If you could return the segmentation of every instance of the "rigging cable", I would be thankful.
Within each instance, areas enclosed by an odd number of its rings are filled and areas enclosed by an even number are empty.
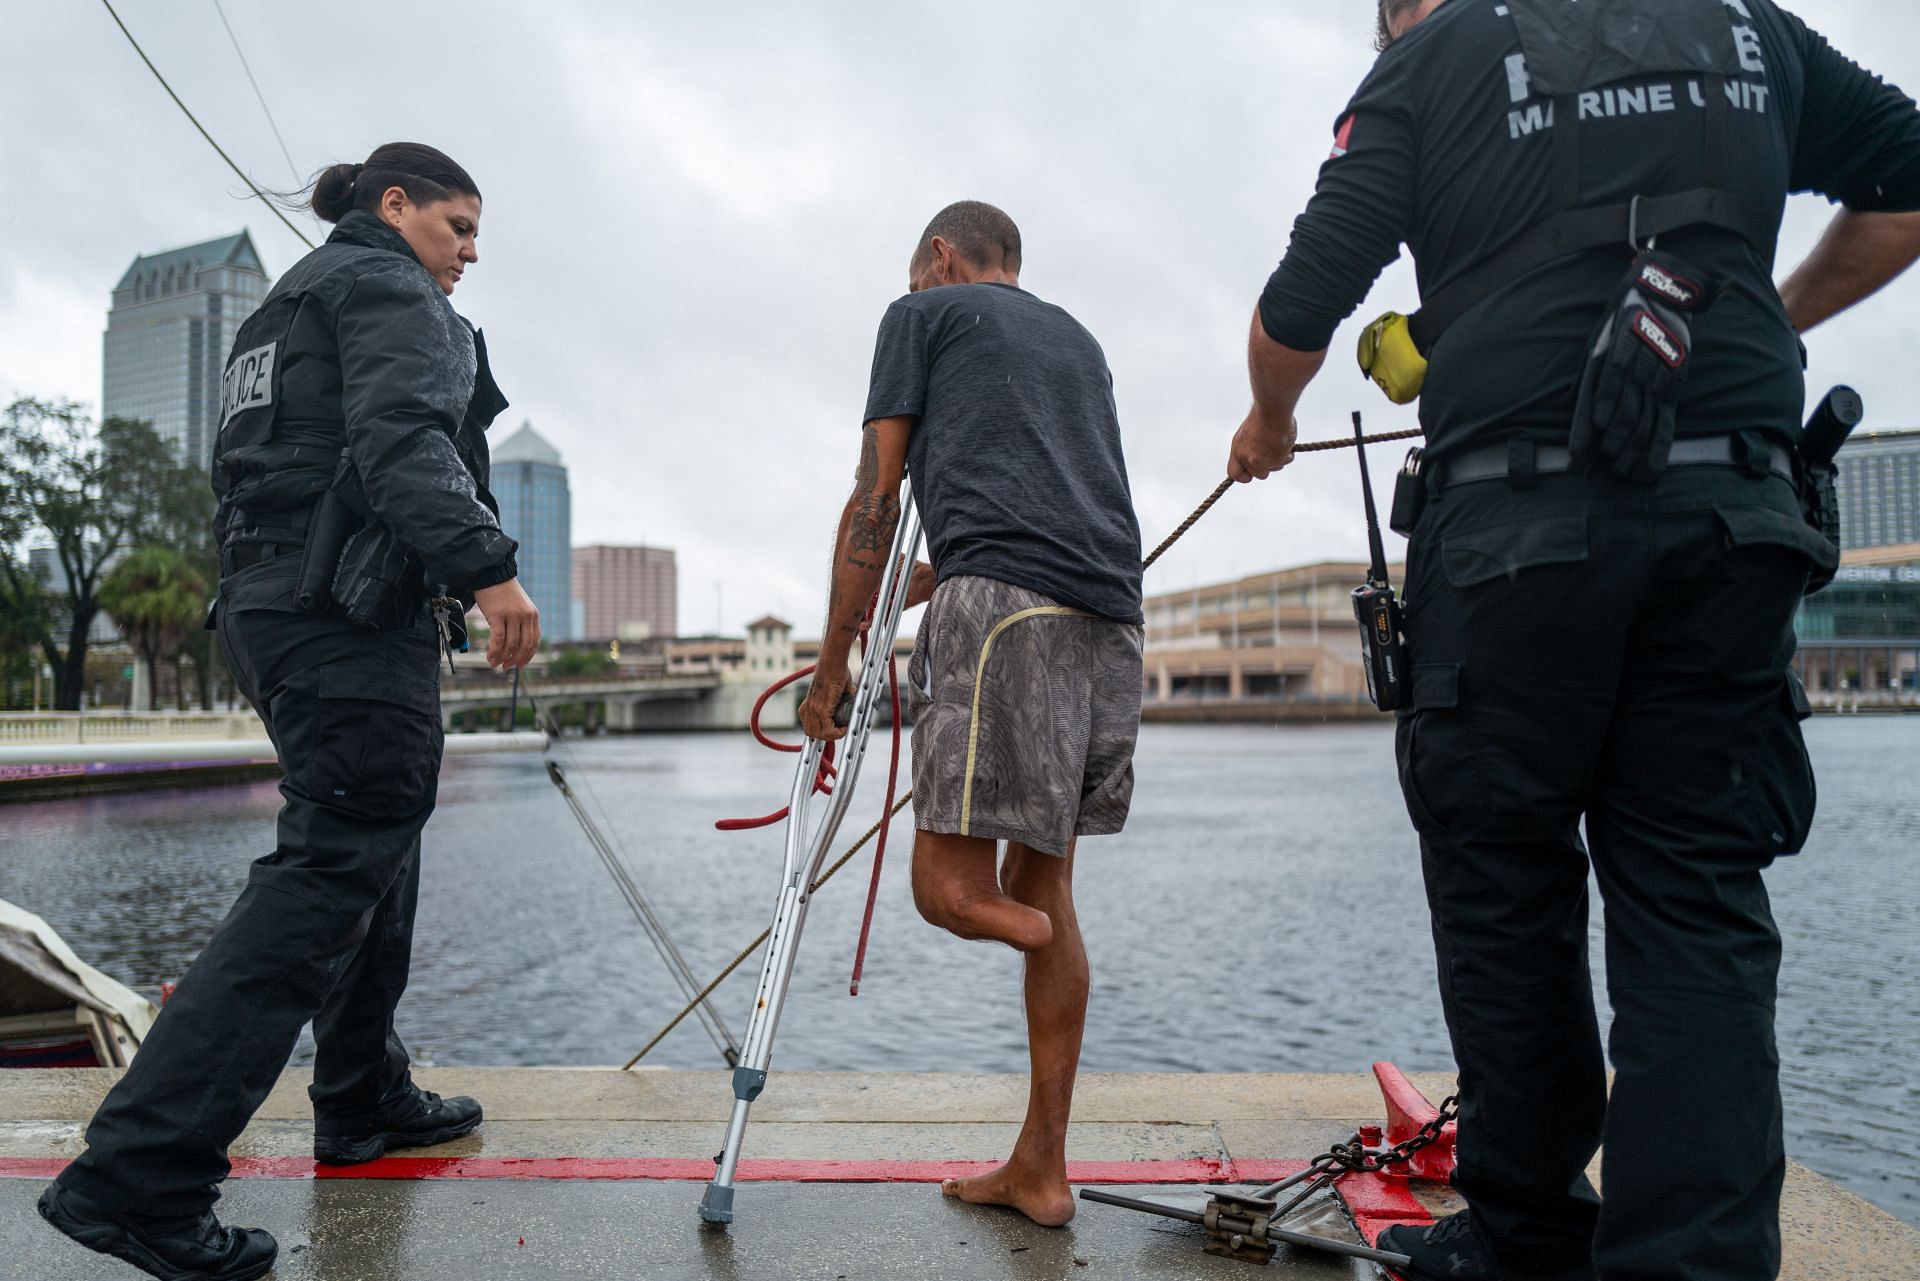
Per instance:
[[[213,4],[228,35],[269,126],[287,162],[296,182],[302,181],[301,175],[282,136],[232,27],[219,0],[213,0]]]
[[[549,755],[545,763],[549,778],[561,793],[603,865],[689,1003],[675,1019],[675,1025],[693,1012],[730,1067],[739,1063],[740,1046],[720,1015],[706,1000],[689,965],[626,864],[625,847],[616,848],[617,836],[611,841],[606,834],[613,827],[588,777],[582,772],[579,777],[589,799],[600,812],[602,822],[596,822],[558,762]],[[523,689],[537,722],[548,734],[550,747],[557,744],[576,768],[578,763],[562,741],[559,722],[534,692],[530,681],[522,685],[520,670],[514,670],[515,705]]]
[[[136,53],[170,97],[199,133],[256,197],[310,250],[316,247],[313,241],[292,222],[278,204],[249,177],[217,142],[182,100],[145,52],[114,8],[110,0],[101,0],[104,6]]]

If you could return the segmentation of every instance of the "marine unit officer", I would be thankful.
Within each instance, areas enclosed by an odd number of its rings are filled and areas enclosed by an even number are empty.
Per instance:
[[[1291,459],[1297,398],[1322,364],[1331,336],[1406,243],[1417,265],[1422,311],[1382,318],[1362,345],[1366,366],[1396,400],[1420,399],[1428,444],[1401,504],[1411,535],[1404,627],[1411,686],[1397,714],[1400,784],[1421,845],[1444,1006],[1461,1083],[1457,1185],[1469,1208],[1426,1229],[1393,1228],[1383,1240],[1430,1278],[1773,1278],[1784,1162],[1773,1013],[1780,946],[1761,870],[1802,847],[1816,798],[1798,723],[1808,707],[1790,668],[1795,610],[1812,573],[1830,572],[1838,548],[1802,516],[1803,365],[1796,335],[1877,290],[1920,254],[1920,120],[1914,102],[1852,63],[1771,0],[1380,0],[1382,55],[1337,123],[1337,147],[1260,302],[1249,343],[1255,403],[1230,450],[1234,479],[1264,478]],[[1776,291],[1772,269],[1786,195],[1808,190],[1845,206],[1815,254]],[[1614,1084],[1610,1101],[1588,970],[1588,868],[1604,896]],[[1583,1173],[1604,1142],[1605,1201]]]
[[[227,1152],[285,1067],[304,1023],[314,1024],[315,1157],[335,1164],[369,1161],[392,1147],[442,1143],[479,1125],[480,1105],[415,1087],[393,1014],[407,983],[420,865],[420,833],[434,806],[442,745],[437,672],[446,634],[475,602],[491,626],[489,661],[503,669],[525,665],[539,644],[538,613],[517,581],[514,541],[502,532],[490,494],[484,430],[506,405],[487,368],[484,342],[447,300],[476,254],[482,198],[466,171],[435,148],[397,142],[320,175],[310,206],[335,228],[328,241],[287,271],[236,335],[213,471],[223,563],[215,620],[234,679],[264,721],[285,767],[276,851],[253,864],[245,890],[184,977],[129,1070],[89,1124],[86,1150],[40,1198],[41,1214],[73,1239],[159,1276],[245,1281],[271,1269],[277,1245],[265,1230],[224,1228],[211,1211],[229,1167]]]

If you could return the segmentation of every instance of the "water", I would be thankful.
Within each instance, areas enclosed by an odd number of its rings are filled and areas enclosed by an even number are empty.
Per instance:
[[[1077,894],[1094,980],[1084,1064],[1090,1071],[1357,1072],[1383,1057],[1410,1069],[1450,1069],[1412,835],[1393,779],[1391,734],[1376,726],[1288,728],[1147,726],[1142,735],[1135,811],[1126,834],[1085,843]],[[428,834],[413,980],[400,1020],[419,1058],[444,1064],[603,1064],[624,1062],[680,1007],[681,999],[534,757],[453,760]],[[1770,880],[1788,948],[1779,1019],[1790,1154],[1917,1224],[1920,1202],[1904,1132],[1920,1108],[1920,792],[1920,718],[1811,721],[1807,730],[1822,784],[1821,815],[1806,855],[1780,863]],[[82,955],[128,983],[155,984],[182,972],[269,840],[277,792],[264,785],[131,795],[1,808],[0,895],[47,917]],[[905,823],[889,853],[861,997],[846,994],[869,863],[862,855],[816,900],[778,1047],[776,1069],[1017,1071],[1025,1068],[1018,967],[1012,955],[935,932],[912,912]],[[714,818],[767,812],[783,801],[791,763],[734,734],[570,741],[562,760],[609,815],[635,870],[698,975],[713,975],[769,921],[780,861],[778,831],[719,834]],[[718,1054],[689,1019],[647,1061],[674,1067],[718,1067]],[[757,974],[757,957],[719,990],[719,1009],[740,1036]],[[879,811],[878,755],[846,829],[855,836]]]

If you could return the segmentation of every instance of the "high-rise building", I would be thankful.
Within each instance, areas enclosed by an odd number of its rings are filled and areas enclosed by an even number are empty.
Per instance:
[[[102,416],[145,420],[171,444],[184,462],[209,465],[221,417],[223,372],[238,327],[265,300],[270,281],[247,231],[220,239],[136,258],[113,291],[103,343]]]
[[[1920,428],[1857,434],[1838,454],[1839,472],[1837,486],[1840,500],[1843,549],[1850,550],[1920,543]]]
[[[651,637],[670,638],[678,635],[676,558],[672,549],[637,546],[595,545],[573,549],[573,594],[582,603],[584,630],[580,640],[637,640]]]
[[[491,489],[500,504],[500,521],[505,533],[520,543],[517,558],[521,584],[540,612],[542,637],[556,641],[574,640],[572,598],[571,501],[567,470],[557,449],[526,422],[523,426],[491,449]]]

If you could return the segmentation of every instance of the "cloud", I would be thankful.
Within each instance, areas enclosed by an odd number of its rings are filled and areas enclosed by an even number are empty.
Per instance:
[[[993,199],[1020,220],[1028,245],[1027,286],[1074,312],[1104,344],[1113,368],[1143,533],[1153,544],[1215,485],[1247,398],[1243,352],[1249,312],[1326,155],[1334,119],[1369,65],[1372,6],[1205,0],[1193,4],[984,2],[967,7],[813,2],[642,6],[595,0],[531,7],[489,0],[454,9],[341,0],[323,10],[230,0],[226,10],[303,171],[409,136],[440,145],[465,163],[487,194],[481,257],[455,302],[485,328],[515,424],[530,417],[571,464],[577,541],[647,541],[679,548],[687,625],[711,626],[716,582],[729,629],[769,609],[813,629],[825,594],[827,542],[852,470],[875,324],[903,283],[911,243],[932,211],[956,197]],[[271,268],[284,269],[302,250],[203,145],[94,5],[48,5],[8,16],[15,72],[0,83],[0,109],[9,121],[0,149],[0,390],[98,399],[100,333],[110,288],[133,255],[250,227]],[[1161,591],[1363,548],[1351,456],[1307,459],[1276,483],[1233,492],[1149,578]],[[210,6],[127,0],[117,6],[176,87],[243,164],[274,185],[292,180]],[[1858,384],[1882,423],[1915,419],[1904,370],[1920,296],[1909,284],[1814,338],[1817,376]],[[1342,435],[1355,406],[1381,431],[1415,424],[1363,385],[1348,363],[1350,324],[1301,415],[1308,438]],[[1811,15],[1841,47],[1858,50],[1895,78],[1920,83],[1920,47],[1888,38],[1884,12],[1859,0],[1830,0]],[[1805,253],[1828,215],[1817,202],[1796,202],[1783,243],[1783,263]],[[1363,316],[1416,297],[1406,263],[1388,270]],[[1381,448],[1372,463],[1384,477],[1400,452]]]

